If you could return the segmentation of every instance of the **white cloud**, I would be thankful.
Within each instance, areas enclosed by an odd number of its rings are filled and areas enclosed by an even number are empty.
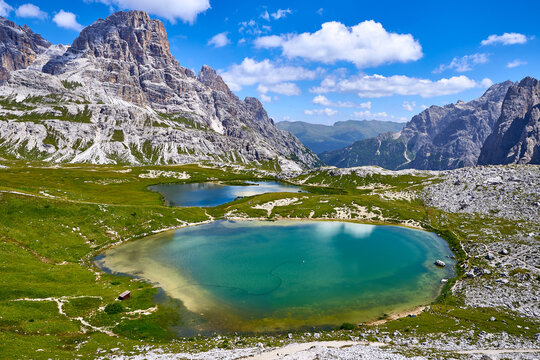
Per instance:
[[[308,110],[304,110],[304,113],[307,115],[319,115],[332,116],[338,113],[338,111],[334,109],[328,108],[324,108],[326,109],[318,109]]]
[[[317,11],[317,14],[322,15],[323,15],[324,9],[323,8],[319,8]]]
[[[481,86],[487,88],[493,85],[493,81],[492,80],[488,78],[484,78],[480,83]]]
[[[47,13],[41,10],[38,6],[31,4],[23,4],[16,9],[16,16],[24,18],[32,18],[43,19],[47,18]]]
[[[333,107],[348,108],[352,108],[356,107],[360,108],[369,109],[371,108],[371,102],[358,103],[350,102],[351,101],[343,102],[341,101],[333,102],[323,95],[318,95],[313,98],[312,103],[324,106]]]
[[[309,70],[302,67],[288,66],[279,66],[267,59],[259,61],[250,58],[246,58],[239,64],[233,64],[227,71],[220,73],[224,80],[233,91],[241,90],[243,86],[248,86],[257,84],[261,84],[267,86],[287,82],[302,80],[313,80],[320,71]]]
[[[271,27],[267,25],[263,25],[261,28],[259,25],[255,20],[252,19],[248,21],[243,21],[239,23],[239,27],[238,31],[243,34],[246,34],[258,36],[264,33],[271,31]]]
[[[264,103],[270,103],[272,100],[271,96],[269,96],[265,94],[259,94],[259,96],[260,100]]]
[[[258,48],[266,48],[279,47],[283,42],[283,38],[279,36],[275,35],[272,35],[268,36],[260,37],[256,39],[255,40],[255,46]]]
[[[122,9],[137,10],[142,10],[166,19],[174,24],[178,19],[188,23],[193,24],[196,19],[198,14],[210,9],[210,5],[209,0],[94,0],[109,5],[113,5]]]
[[[327,77],[322,81],[320,86],[309,90],[315,93],[322,93],[335,92],[344,93],[348,92],[355,93],[360,97],[373,98],[397,95],[418,95],[425,98],[446,95],[455,94],[476,87],[487,87],[491,80],[485,79],[480,83],[463,75],[449,78],[445,78],[435,81],[399,75],[387,77],[374,74],[376,75],[361,75],[340,79],[333,77]]]
[[[213,46],[217,48],[227,46],[230,42],[230,41],[228,37],[228,32],[223,32],[217,34],[210,39],[207,44]]]
[[[385,112],[381,112],[373,113],[369,110],[365,110],[367,111],[360,111],[354,112],[350,115],[354,118],[362,120],[370,120],[374,119],[383,120],[392,119],[395,117],[391,115],[389,115]]]
[[[481,46],[499,44],[505,45],[522,44],[526,43],[528,39],[526,35],[518,33],[505,33],[501,35],[494,35],[496,34],[491,35],[486,39],[481,41]]]
[[[315,104],[326,106],[331,106],[331,101],[323,95],[318,95],[313,98],[312,102]]]
[[[367,101],[369,102],[364,102],[359,104],[359,107],[362,108],[367,109],[371,109],[371,101]]]
[[[510,68],[512,68],[517,67],[522,65],[526,65],[528,63],[525,61],[523,61],[519,59],[517,59],[512,61],[508,63],[507,62],[507,67]]]
[[[9,14],[13,9],[13,7],[12,7],[3,0],[0,0],[0,16],[7,17]]]
[[[402,105],[402,108],[407,111],[412,112],[416,106],[416,103],[414,102],[404,101]]]
[[[271,16],[276,20],[280,20],[278,19],[285,18],[288,14],[292,14],[292,10],[288,9],[278,9],[276,12],[271,14]]]
[[[300,88],[294,83],[287,82],[284,82],[271,85],[266,85],[260,84],[256,90],[261,94],[265,94],[268,92],[272,92],[288,96],[298,95],[302,94]]]
[[[462,72],[471,71],[474,65],[479,64],[483,64],[488,62],[488,54],[484,53],[476,53],[471,55],[466,55],[462,57],[458,58],[459,57],[454,57],[452,61],[448,64],[441,64],[438,68],[433,71],[433,73],[440,73],[446,70],[450,69],[454,69],[458,72]]]
[[[260,16],[262,18],[268,21],[270,21],[270,15],[266,9]]]
[[[281,47],[284,55],[290,58],[300,57],[309,60],[330,64],[340,61],[348,61],[360,68],[376,66],[387,63],[415,61],[423,57],[421,45],[409,34],[399,34],[387,32],[380,23],[371,20],[360,23],[350,28],[339,22],[329,22],[322,24],[321,29],[313,33],[309,33],[282,35],[280,42],[274,38],[270,41],[262,39],[256,40],[260,47]]]
[[[65,10],[60,10],[53,18],[53,22],[54,22],[60,27],[77,31],[81,31],[83,28],[83,26],[77,22],[76,17],[77,16],[73,13],[64,11]]]

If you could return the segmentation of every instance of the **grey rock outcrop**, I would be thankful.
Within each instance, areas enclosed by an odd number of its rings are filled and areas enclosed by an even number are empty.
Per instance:
[[[461,101],[441,107],[437,106],[432,106],[412,118],[400,133],[389,133],[380,135],[376,138],[361,140],[346,148],[332,152],[321,154],[321,159],[329,165],[342,166],[353,166],[376,165],[394,170],[411,168],[429,170],[445,170],[475,165],[485,140],[490,134],[501,112],[502,103],[508,89],[513,83],[509,81],[492,86],[479,98],[466,103]]]
[[[540,82],[536,79],[528,77],[523,79],[520,83],[510,87],[503,102],[501,115],[496,124],[494,130],[486,140],[479,157],[478,164],[540,164]]]
[[[150,18],[144,11],[117,12],[82,30],[79,36],[69,48],[55,45],[40,55],[27,69],[11,71],[9,79],[0,88],[0,97],[5,105],[0,108],[0,113],[6,121],[0,121],[0,145],[8,156],[23,158],[29,157],[58,162],[124,163],[172,163],[176,164],[206,161],[216,162],[253,163],[286,169],[299,169],[319,165],[319,159],[292,134],[278,129],[268,116],[261,103],[255,98],[240,99],[233,94],[218,74],[208,66],[203,67],[197,78],[192,71],[181,66],[170,52],[165,29],[161,22]]]
[[[22,27],[17,25],[13,22],[1,17],[0,18],[0,82],[7,80],[10,71],[27,68],[31,64],[32,64],[38,55],[46,50],[51,44],[45,40],[38,34],[33,33],[31,29],[26,25]]]

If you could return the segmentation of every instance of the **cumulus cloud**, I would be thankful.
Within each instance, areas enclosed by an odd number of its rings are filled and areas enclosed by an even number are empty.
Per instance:
[[[196,19],[198,14],[210,9],[210,5],[209,0],[94,0],[96,1],[123,9],[136,10],[142,10],[166,19],[175,24],[178,19],[188,23],[193,24]]]
[[[414,102],[404,101],[402,105],[402,107],[404,110],[412,112],[416,106],[416,103]]]
[[[77,22],[76,17],[77,16],[73,13],[64,11],[65,10],[60,10],[53,18],[53,22],[55,22],[57,26],[64,28],[73,30],[77,31],[81,31],[83,28],[83,26]]]
[[[282,44],[283,40],[283,38],[279,36],[275,35],[271,35],[269,36],[260,37],[256,39],[255,40],[255,46],[258,48],[267,48],[278,47]]]
[[[41,10],[38,6],[31,4],[23,4],[16,9],[16,16],[24,18],[32,18],[43,19],[47,18],[47,13]]]
[[[350,102],[351,101],[344,102],[340,101],[334,102],[329,100],[326,96],[322,95],[318,95],[313,98],[312,103],[319,105],[330,107],[351,108],[357,107],[359,108],[370,109],[371,107],[371,102],[358,103]]]
[[[422,49],[418,41],[410,34],[399,34],[387,32],[381,24],[369,19],[350,28],[337,21],[323,23],[321,29],[313,33],[291,34],[280,36],[280,40],[276,39],[275,35],[270,39],[258,39],[256,43],[261,47],[269,48],[274,47],[281,47],[284,55],[290,58],[298,57],[327,64],[332,64],[338,61],[345,61],[353,63],[359,68],[376,66],[387,63],[415,61],[423,56]]]
[[[493,85],[493,81],[492,80],[488,78],[484,78],[480,83],[481,87],[483,87],[487,88]]]
[[[217,34],[210,39],[207,44],[213,46],[217,48],[227,46],[230,42],[230,41],[228,37],[228,32],[223,32]]]
[[[522,65],[526,65],[528,63],[525,61],[523,61],[519,59],[517,59],[512,61],[508,63],[507,62],[507,67],[510,68],[514,68]]]
[[[381,120],[393,119],[394,117],[395,116],[389,115],[385,112],[379,112],[373,113],[369,110],[365,110],[367,111],[360,111],[354,112],[351,114],[352,118],[358,119],[361,120],[370,120],[374,119]]]
[[[302,94],[300,88],[294,83],[287,82],[277,83],[278,84],[266,85],[260,84],[256,90],[261,94],[266,94],[267,92],[271,92],[289,96],[298,95]]]
[[[264,94],[259,94],[260,101],[261,100],[263,103],[267,103],[271,102],[272,98],[272,97],[267,95],[263,93]]]
[[[401,75],[396,75],[387,77],[375,74],[376,75],[359,75],[346,78],[327,77],[321,83],[321,85],[310,90],[312,92],[321,94],[322,93],[335,92],[344,93],[348,92],[355,93],[360,97],[373,98],[397,95],[418,95],[425,98],[446,95],[455,94],[476,87],[488,87],[492,80],[484,79],[480,83],[463,75],[449,78],[445,78],[435,81]]]
[[[3,0],[0,0],[0,16],[7,17],[9,14],[13,9],[13,7],[12,7]]]
[[[486,39],[481,41],[481,46],[499,44],[505,45],[522,44],[526,43],[528,39],[526,35],[518,33],[505,33],[501,35],[494,35],[496,34],[491,35]]]
[[[233,91],[241,90],[243,86],[248,86],[257,84],[261,84],[269,89],[279,89],[276,87],[269,86],[287,82],[302,80],[313,80],[320,71],[309,70],[302,67],[290,66],[280,66],[275,64],[268,59],[258,61],[251,58],[246,58],[239,64],[233,64],[227,71],[220,73],[223,79]],[[284,86],[291,86],[289,85],[281,85]]]
[[[440,73],[446,70],[450,69],[454,69],[458,72],[462,72],[471,71],[474,65],[488,63],[488,54],[484,53],[476,53],[471,55],[466,55],[462,57],[454,57],[452,61],[448,64],[441,64],[438,68],[433,71],[433,73]]]
[[[290,9],[278,9],[277,11],[271,14],[271,16],[276,20],[280,20],[278,19],[285,18],[288,14],[292,14],[292,10]]]
[[[319,115],[332,116],[337,114],[338,112],[337,110],[329,108],[324,108],[326,109],[318,109],[308,110],[304,110],[304,113],[307,115]]]

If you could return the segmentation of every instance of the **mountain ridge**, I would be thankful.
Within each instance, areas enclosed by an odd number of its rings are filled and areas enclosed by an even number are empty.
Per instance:
[[[401,130],[404,124],[390,121],[370,120],[346,120],[337,122],[332,125],[315,124],[299,121],[282,121],[277,123],[278,128],[291,132],[296,136],[309,148],[318,154],[330,150],[335,150],[348,145],[357,140],[374,137],[382,133]]]
[[[526,77],[518,83],[509,88],[502,105],[501,115],[497,121],[493,131],[486,140],[483,146],[477,163],[483,165],[492,163],[507,164],[515,163],[522,164],[531,163],[540,165],[540,81],[531,77]]]
[[[0,87],[0,100],[3,104],[0,113],[6,121],[0,121],[0,148],[4,155],[17,158],[29,158],[57,162],[121,163],[141,164],[158,163],[180,164],[204,161],[266,165],[286,169],[299,169],[318,165],[321,161],[293,135],[278,129],[268,116],[261,103],[255,98],[240,99],[233,94],[217,73],[208,66],[203,66],[198,77],[190,70],[182,67],[170,52],[164,25],[158,20],[152,19],[143,11],[116,12],[83,29],[69,48],[53,45],[54,51],[41,51],[40,65],[22,64],[21,68],[9,72],[9,77]]]
[[[506,120],[504,125],[499,124],[503,116],[504,104],[507,100],[508,94],[525,82],[537,84],[537,79],[526,78],[519,83],[508,81],[493,85],[480,97],[466,103],[461,101],[443,106],[431,106],[412,118],[399,133],[382,134],[375,138],[361,140],[341,149],[320,154],[321,159],[328,164],[343,167],[370,165],[377,165],[392,170],[413,168],[423,170],[444,170],[472,166],[478,163],[487,164],[505,163],[499,159],[480,161],[482,151],[486,152],[495,150],[483,150],[485,143],[497,126],[503,127],[514,121],[515,117]],[[538,99],[531,94],[532,100],[524,104],[524,99],[518,95],[513,103],[524,114],[528,111],[535,111],[533,104],[538,103]],[[514,159],[506,163],[536,163],[537,150],[529,150],[531,154],[529,160]],[[529,143],[529,149],[539,143],[538,136],[532,133],[523,143]],[[538,129],[538,122],[534,113],[528,121],[531,128]],[[514,109],[509,103],[508,108]]]

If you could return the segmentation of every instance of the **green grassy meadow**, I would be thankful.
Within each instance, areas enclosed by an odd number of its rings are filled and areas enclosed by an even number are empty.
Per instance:
[[[216,347],[228,348],[254,345],[261,341],[260,334],[224,337],[219,340],[202,337],[178,338],[173,327],[185,321],[176,309],[182,304],[156,300],[159,290],[150,284],[130,277],[105,274],[93,264],[92,259],[105,249],[121,241],[134,240],[164,229],[221,218],[230,213],[272,220],[280,218],[331,218],[335,208],[359,206],[376,215],[363,222],[382,224],[398,224],[411,219],[423,227],[441,234],[449,242],[460,265],[465,261],[482,261],[466,259],[462,244],[477,230],[488,226],[496,233],[509,234],[516,230],[512,223],[501,219],[449,213],[426,207],[420,200],[389,200],[376,195],[377,188],[398,192],[419,190],[434,178],[409,176],[376,176],[359,178],[354,175],[336,178],[320,173],[308,179],[304,176],[290,180],[303,186],[309,193],[273,193],[244,198],[213,208],[174,208],[165,206],[159,194],[147,190],[148,186],[160,183],[216,181],[235,183],[261,179],[258,171],[209,168],[195,165],[136,167],[105,165],[75,165],[53,166],[47,164],[5,160],[0,163],[8,167],[0,170],[0,359],[56,359],[89,358],[122,352],[137,353],[140,345],[158,346],[171,351],[199,351]],[[450,280],[439,299],[429,310],[414,318],[402,318],[378,326],[389,331],[439,334],[472,329],[476,332],[506,332],[532,338],[539,328],[533,320],[522,318],[503,309],[469,308],[449,292]],[[297,203],[274,207],[270,214],[253,206],[284,198],[298,198]],[[348,338],[351,333],[361,333],[366,327],[323,333],[323,340]],[[122,302],[122,311],[108,314],[105,310],[125,290],[131,290],[131,298]],[[151,170],[190,174],[190,179],[182,180],[168,176],[153,178],[142,177]],[[288,334],[272,334],[263,339],[265,345],[278,345]],[[506,323],[488,321],[491,316],[504,319]]]

